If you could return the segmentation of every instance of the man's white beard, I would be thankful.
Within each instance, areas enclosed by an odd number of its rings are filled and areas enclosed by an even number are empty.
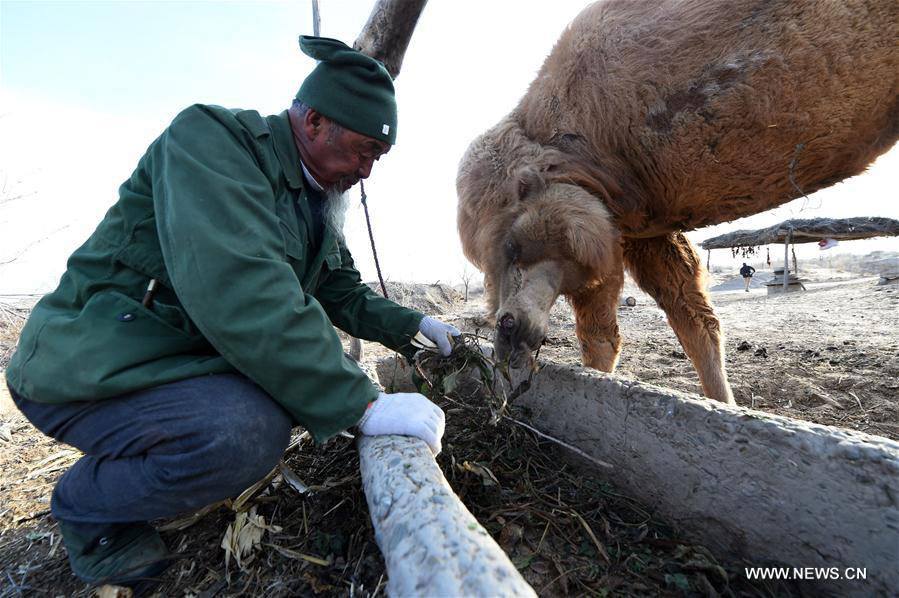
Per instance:
[[[349,196],[347,192],[341,192],[335,189],[326,190],[326,201],[324,205],[324,223],[326,227],[335,233],[337,237],[342,237],[342,230],[345,222],[346,214],[349,204]]]

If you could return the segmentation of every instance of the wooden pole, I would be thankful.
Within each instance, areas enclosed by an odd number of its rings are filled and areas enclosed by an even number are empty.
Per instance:
[[[789,251],[792,233],[792,229],[789,229],[786,234],[785,240],[784,257],[783,287],[783,291],[786,293],[788,289],[789,279]]]
[[[707,271],[711,272],[710,271],[710,257],[711,249],[707,250],[707,265],[706,263]]]
[[[318,0],[312,0],[313,22],[313,36],[320,37],[320,16],[319,5]]]
[[[795,252],[795,244],[793,244],[791,248],[792,259],[793,265],[793,269],[797,276],[798,276],[798,263],[797,258]]]

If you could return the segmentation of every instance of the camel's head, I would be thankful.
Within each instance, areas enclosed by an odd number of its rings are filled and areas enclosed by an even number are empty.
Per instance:
[[[496,355],[501,359],[510,358],[512,367],[523,367],[530,363],[532,352],[539,348],[546,335],[550,310],[560,294],[569,295],[598,279],[612,267],[620,246],[620,236],[605,206],[595,195],[557,175],[557,170],[564,167],[564,155],[522,139],[521,134],[504,130],[502,124],[473,142],[461,163],[457,180],[459,230],[465,255],[484,272],[490,315],[494,318]]]

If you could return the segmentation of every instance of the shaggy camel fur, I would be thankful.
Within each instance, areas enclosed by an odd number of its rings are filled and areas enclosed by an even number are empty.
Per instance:
[[[612,372],[620,350],[616,308],[625,266],[641,287],[657,301],[698,372],[706,397],[734,402],[724,369],[722,333],[705,289],[705,272],[696,251],[681,232],[761,212],[859,173],[896,141],[899,128],[897,77],[899,73],[899,3],[893,0],[665,0],[650,2],[611,0],[588,6],[563,33],[521,102],[506,118],[472,143],[461,163],[457,180],[459,230],[466,256],[485,272],[492,313],[497,319],[496,350],[520,365],[545,337],[549,309],[560,293],[566,295],[574,309],[584,365]]]

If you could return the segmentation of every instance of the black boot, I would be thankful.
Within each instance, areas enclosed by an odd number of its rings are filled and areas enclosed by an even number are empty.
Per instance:
[[[147,523],[108,524],[77,523],[58,521],[71,567],[76,576],[86,582],[99,585],[110,584],[131,587],[136,594],[146,591],[156,585],[158,576],[172,563],[172,558],[158,532]]]

